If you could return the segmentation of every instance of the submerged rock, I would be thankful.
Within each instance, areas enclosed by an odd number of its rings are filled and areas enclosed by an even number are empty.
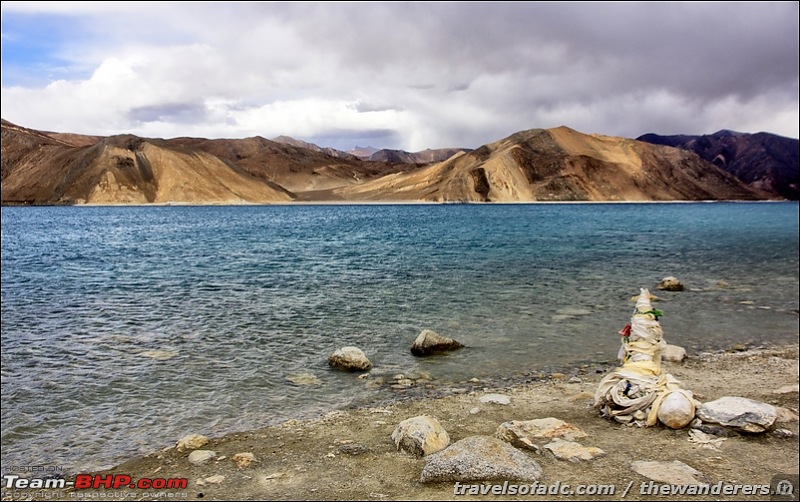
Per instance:
[[[485,436],[471,436],[454,443],[444,450],[429,456],[420,476],[421,483],[439,482],[464,482],[502,480],[535,482],[542,476],[542,470],[538,463],[512,446],[496,438]]]
[[[431,330],[426,329],[421,332],[412,344],[411,353],[416,356],[421,356],[450,351],[465,347],[461,343],[451,338],[445,337]]]
[[[660,290],[669,291],[684,291],[685,287],[678,279],[672,276],[664,277],[657,288]]]
[[[338,349],[329,355],[328,360],[330,366],[347,371],[367,371],[372,368],[372,364],[361,349],[351,346]]]

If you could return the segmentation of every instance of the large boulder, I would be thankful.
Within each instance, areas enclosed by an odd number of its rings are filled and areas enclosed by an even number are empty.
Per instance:
[[[421,332],[412,344],[411,353],[416,356],[421,356],[455,350],[464,346],[463,344],[451,338],[442,336],[431,330],[426,329]]]
[[[769,404],[741,397],[726,396],[713,401],[705,403],[697,411],[697,416],[702,422],[717,424],[742,432],[755,433],[760,433],[768,431],[774,427],[778,414],[777,408]]]
[[[329,355],[328,360],[330,366],[347,371],[368,371],[372,368],[372,364],[361,349],[351,346],[338,349]]]
[[[506,480],[532,482],[538,480],[542,474],[542,470],[538,463],[524,453],[505,442],[489,436],[471,436],[456,442],[444,450],[429,456],[420,476],[420,483],[437,482],[473,482]]]
[[[450,438],[448,434],[436,419],[428,416],[423,415],[403,420],[395,429],[391,437],[397,449],[402,450],[419,457],[440,451],[446,448],[450,443]]]

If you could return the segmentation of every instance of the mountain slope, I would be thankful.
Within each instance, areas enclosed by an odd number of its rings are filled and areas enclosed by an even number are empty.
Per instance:
[[[338,158],[303,147],[271,141],[261,137],[253,137],[244,139],[224,139],[180,138],[166,140],[171,145],[207,152],[255,177],[280,186],[294,193],[325,190],[361,182],[365,179],[372,179],[403,168],[376,162],[366,162],[356,158]]]
[[[671,146],[695,152],[704,159],[733,174],[750,186],[767,192],[775,196],[793,200],[800,200],[800,169],[798,140],[766,133],[749,134],[723,130],[710,135],[695,136],[685,135],[663,136],[652,134],[643,135],[637,139],[650,143]]]
[[[290,201],[290,194],[228,165],[212,155],[199,151],[186,151],[171,146],[162,140],[147,140],[130,135],[113,136],[88,146],[75,146],[39,132],[26,129],[4,122],[2,129],[2,200],[4,204],[67,204],[84,203],[115,204],[176,203],[262,203]]]
[[[442,149],[428,149],[417,152],[408,152],[401,150],[393,150],[387,149],[377,150],[368,157],[368,160],[375,161],[393,163],[416,164],[427,164],[446,160],[459,153],[472,151],[471,149],[451,148],[444,148]]]
[[[345,199],[390,200],[523,202],[528,201],[638,201],[681,200],[755,200],[763,197],[733,176],[704,161],[691,152],[622,138],[582,134],[564,126],[550,130],[538,129],[519,132],[504,139],[416,171],[395,174],[354,186],[333,190],[337,195]]]

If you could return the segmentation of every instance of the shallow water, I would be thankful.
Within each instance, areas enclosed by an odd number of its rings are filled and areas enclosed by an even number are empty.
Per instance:
[[[345,406],[367,404],[393,396],[389,389],[368,389],[360,379],[327,368],[326,355],[340,346],[359,345],[374,363],[376,374],[427,370],[441,387],[475,377],[487,379],[592,361],[612,361],[619,346],[617,331],[629,320],[632,296],[645,286],[661,296],[662,324],[667,341],[696,350],[726,347],[736,342],[777,343],[798,339],[798,203],[685,203],[677,204],[395,205],[184,207],[2,207],[2,465],[57,465],[71,471],[95,469],[167,446],[189,431],[211,436],[268,425]],[[442,357],[415,359],[408,350],[421,328],[456,338],[469,348]],[[658,281],[669,274],[680,278],[690,290],[681,293],[655,292]],[[297,385],[288,379],[308,372],[319,378],[316,385]]]

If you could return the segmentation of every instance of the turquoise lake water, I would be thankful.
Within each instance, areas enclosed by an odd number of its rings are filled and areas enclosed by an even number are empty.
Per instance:
[[[442,390],[473,378],[499,382],[585,363],[612,363],[619,346],[617,331],[629,321],[633,297],[644,286],[659,295],[665,339],[693,351],[720,349],[741,341],[761,346],[798,340],[798,203],[344,205],[197,207],[2,207],[2,469],[23,465],[61,466],[70,473],[102,468],[168,446],[189,432],[212,436],[313,416],[342,407],[366,406],[401,396],[389,387],[368,388],[353,375],[328,369],[327,354],[347,344],[362,348],[375,366],[375,375],[427,371]],[[468,348],[440,357],[415,359],[409,350],[414,338],[426,327],[463,342]],[[669,275],[678,277],[688,289],[679,293],[656,292],[658,281]],[[318,385],[295,385],[287,378],[306,372],[318,377]]]

